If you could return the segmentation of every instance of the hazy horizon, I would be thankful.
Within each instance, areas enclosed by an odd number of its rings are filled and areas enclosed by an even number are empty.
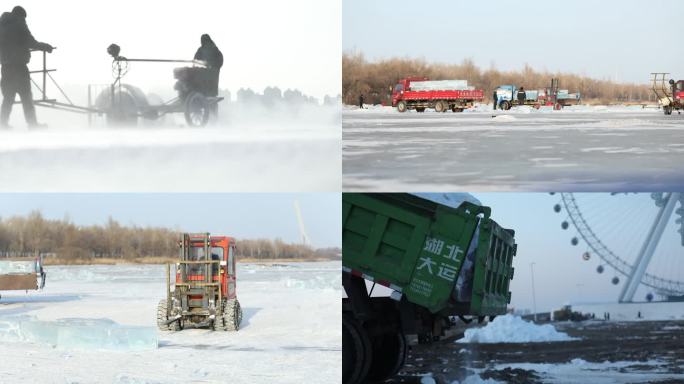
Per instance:
[[[684,78],[680,63],[684,53],[684,47],[667,36],[681,36],[684,32],[684,25],[670,20],[684,4],[673,0],[657,0],[647,3],[637,0],[593,2],[586,0],[550,3],[542,0],[534,0],[513,3],[502,0],[468,3],[462,1],[434,0],[417,7],[405,0],[364,2],[359,0],[346,0],[343,5],[343,52],[361,52],[371,61],[393,58],[417,58],[436,63],[459,64],[465,59],[472,59],[480,69],[495,68],[502,71],[521,70],[527,64],[539,71],[571,73],[597,79],[628,83],[648,84],[651,72],[670,72],[673,78]]]
[[[290,243],[301,243],[301,237],[293,201],[298,200],[307,234],[314,247],[341,247],[341,206],[339,193],[150,193],[143,194],[129,193],[37,193],[15,194],[0,194],[0,218],[4,219],[17,215],[24,216],[39,210],[45,219],[60,220],[67,218],[76,225],[105,225],[109,217],[124,225],[146,227],[164,227],[186,232],[209,232],[213,234],[231,236],[239,239],[278,238]]]

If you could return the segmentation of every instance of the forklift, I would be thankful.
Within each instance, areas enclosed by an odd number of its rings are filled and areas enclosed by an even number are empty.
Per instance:
[[[189,325],[198,328],[206,327],[218,331],[238,331],[242,318],[242,311],[236,293],[236,244],[234,238],[223,236],[212,236],[208,233],[189,234],[185,232],[178,243],[179,249],[179,259],[174,265],[166,264],[166,299],[160,300],[157,310],[157,325],[161,331],[180,331]]]

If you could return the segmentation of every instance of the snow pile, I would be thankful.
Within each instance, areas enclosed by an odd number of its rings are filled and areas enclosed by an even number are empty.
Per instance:
[[[61,319],[54,321],[40,321],[27,316],[21,317],[8,317],[0,319],[0,340],[7,341],[21,341],[52,345],[59,349],[136,351],[156,349],[158,344],[156,327],[138,326],[126,326],[120,325],[109,319]]]
[[[462,339],[455,341],[458,343],[520,343],[539,342],[566,341],[577,340],[564,333],[557,331],[551,324],[539,325],[525,321],[517,316],[508,314],[506,315],[497,317],[485,327],[466,330]]]

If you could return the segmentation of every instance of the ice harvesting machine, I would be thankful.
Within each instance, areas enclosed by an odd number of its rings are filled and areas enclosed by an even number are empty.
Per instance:
[[[32,258],[23,257],[15,258],[4,258],[0,259],[0,291],[25,290],[39,290],[44,288],[46,279],[46,273],[43,267],[43,261],[42,256],[38,255]]]
[[[212,236],[208,233],[190,234],[182,234],[179,244],[179,258],[173,266],[173,272],[170,264],[166,264],[166,298],[159,302],[157,312],[157,325],[162,330],[181,330],[187,325],[198,327],[210,327],[215,330],[230,331],[238,331],[242,318],[242,311],[236,293],[236,244],[234,238],[223,236]]]
[[[680,114],[684,107],[684,80],[680,80],[676,81],[672,79],[666,80],[669,73],[651,73],[651,77],[652,89],[657,99],[662,106],[665,115],[671,115],[674,110],[679,111]]]

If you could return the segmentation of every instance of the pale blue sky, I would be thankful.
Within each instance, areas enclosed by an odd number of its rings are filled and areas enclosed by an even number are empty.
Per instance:
[[[289,242],[300,242],[299,230],[294,207],[294,199],[299,201],[305,226],[313,245],[320,247],[341,246],[341,199],[339,193],[281,194],[258,193],[252,194],[224,194],[0,194],[0,217],[6,218],[13,215],[24,215],[34,210],[40,210],[46,218],[61,219],[68,215],[71,221],[79,225],[104,224],[110,216],[124,224],[134,224],[140,226],[163,226],[191,232],[209,232],[243,238],[280,238]]]
[[[451,0],[434,0],[422,2],[403,0],[343,0],[343,51],[359,50],[372,60],[391,57],[416,57],[444,63],[459,63],[465,58],[472,58],[480,67],[489,68],[493,63],[498,69],[509,70],[521,69],[526,62],[536,69],[584,74],[596,78],[608,78],[626,82],[648,83],[650,72],[671,72],[675,77],[684,78],[681,62],[684,57],[684,46],[681,42],[684,30],[681,16],[684,12],[684,2],[673,0],[615,0],[597,1],[585,0],[563,1],[536,0],[514,1],[499,0],[479,1]]]

